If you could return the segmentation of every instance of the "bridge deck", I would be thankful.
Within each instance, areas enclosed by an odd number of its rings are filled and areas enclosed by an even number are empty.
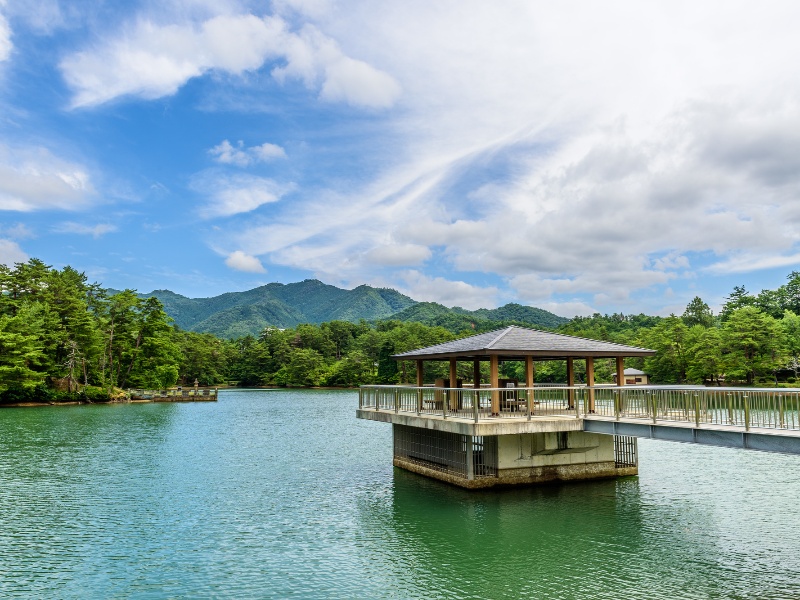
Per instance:
[[[503,389],[440,388],[400,386],[365,386],[360,389],[358,417],[367,419],[474,435],[495,435],[582,430],[591,432],[769,451],[800,454],[800,391],[784,389],[670,387],[642,386],[585,388],[561,386]],[[501,412],[491,413],[493,395],[500,400]]]

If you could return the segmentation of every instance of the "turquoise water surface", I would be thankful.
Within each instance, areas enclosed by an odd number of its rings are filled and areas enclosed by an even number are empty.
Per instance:
[[[800,457],[641,440],[639,478],[502,491],[469,492],[392,468],[390,426],[356,420],[357,394],[351,391],[223,391],[217,403],[155,404],[1,409],[0,414],[0,597],[83,598],[692,598],[800,598]]]

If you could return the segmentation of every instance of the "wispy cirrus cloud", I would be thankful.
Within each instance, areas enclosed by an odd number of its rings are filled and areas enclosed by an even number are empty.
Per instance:
[[[12,39],[11,41],[12,34],[10,26],[6,18],[2,12],[5,4],[4,2],[0,2],[0,62],[6,61],[10,57],[13,46]]]
[[[193,178],[191,184],[192,188],[207,198],[207,203],[199,210],[202,218],[225,217],[251,212],[263,205],[278,202],[282,196],[289,192],[294,188],[293,184],[283,184],[269,178],[243,174],[228,175],[214,170],[198,173]]]
[[[118,226],[107,223],[100,223],[93,225],[89,225],[82,223],[68,221],[54,225],[52,229],[53,233],[84,235],[91,235],[95,240],[107,234],[118,230]]]

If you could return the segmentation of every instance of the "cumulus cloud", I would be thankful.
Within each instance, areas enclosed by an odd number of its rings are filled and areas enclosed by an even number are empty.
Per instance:
[[[146,99],[153,99],[173,94],[189,80],[212,71],[223,72],[238,76],[261,69],[264,65],[275,63],[271,73],[277,80],[298,79],[310,89],[319,90],[322,99],[345,102],[354,106],[389,107],[399,95],[399,86],[389,75],[362,61],[344,55],[336,42],[309,25],[294,33],[280,16],[257,17],[251,14],[222,14],[197,22],[160,24],[143,17],[93,46],[64,58],[59,66],[69,86],[74,90],[73,107],[98,105],[122,96],[136,96]]]
[[[400,273],[400,278],[405,284],[403,288],[409,296],[419,301],[431,301],[440,303],[450,307],[457,306],[468,309],[476,309],[484,307],[496,307],[499,290],[494,286],[482,287],[456,280],[450,280],[440,277],[430,277],[416,270],[411,270]]]
[[[225,217],[250,212],[265,204],[276,202],[285,194],[291,190],[293,186],[289,184],[281,184],[271,179],[267,178],[241,174],[230,176],[215,172],[204,172],[194,177],[190,187],[208,197],[208,202],[201,210],[201,214],[204,218]]]
[[[237,250],[233,252],[225,259],[225,263],[228,267],[238,271],[257,273],[265,273],[266,271],[258,258]]]
[[[19,246],[16,242],[5,239],[0,239],[0,264],[4,264],[8,266],[14,265],[15,263],[26,262],[29,257]]]
[[[268,162],[275,159],[282,158],[286,158],[286,154],[283,148],[277,145],[269,143],[264,143],[260,145],[251,147],[245,147],[243,141],[238,141],[235,147],[228,140],[224,140],[209,150],[209,154],[213,157],[215,161],[224,164],[230,164],[242,167],[246,167],[254,163],[261,162]]]
[[[104,235],[118,230],[117,226],[106,223],[101,223],[93,225],[89,225],[82,223],[67,221],[54,226],[52,230],[56,233],[84,235],[91,235],[94,239],[98,239]]]
[[[37,147],[11,147],[0,144],[0,210],[27,212],[48,209],[58,209],[71,210],[86,207],[94,198],[94,192],[87,169],[83,166],[55,156],[45,148]]]

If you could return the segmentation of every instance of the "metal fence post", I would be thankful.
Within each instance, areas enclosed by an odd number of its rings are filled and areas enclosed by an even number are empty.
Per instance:
[[[420,415],[422,411],[423,403],[423,390],[422,388],[418,388],[417,397],[417,415]]]
[[[695,423],[697,428],[701,427],[700,426],[700,403],[699,394],[695,393],[694,397],[695,399]]]
[[[363,407],[363,390],[360,386],[359,391],[359,409],[362,409]]]
[[[531,421],[532,409],[532,403],[533,389],[529,387],[526,391],[527,416],[527,420]]]
[[[657,411],[658,405],[657,396],[654,392],[654,394],[651,394],[652,402],[652,420],[654,424],[657,422]]]
[[[732,395],[730,392],[726,394],[727,398],[728,421],[729,426],[734,424],[732,402]]]
[[[743,397],[744,410],[745,426],[745,431],[749,431],[750,427],[750,411],[748,395],[746,393]]]
[[[399,388],[396,388],[394,392],[394,399],[395,413],[399,413],[400,403],[400,393]]]
[[[782,430],[785,426],[785,416],[784,411],[783,398],[782,394],[778,394],[778,398],[779,420],[779,426]]]
[[[621,394],[621,390],[614,390],[614,400],[615,420],[619,421],[620,417]]]
[[[480,392],[477,388],[473,393],[473,411],[474,421],[476,424],[479,420],[479,410],[480,396]]]

